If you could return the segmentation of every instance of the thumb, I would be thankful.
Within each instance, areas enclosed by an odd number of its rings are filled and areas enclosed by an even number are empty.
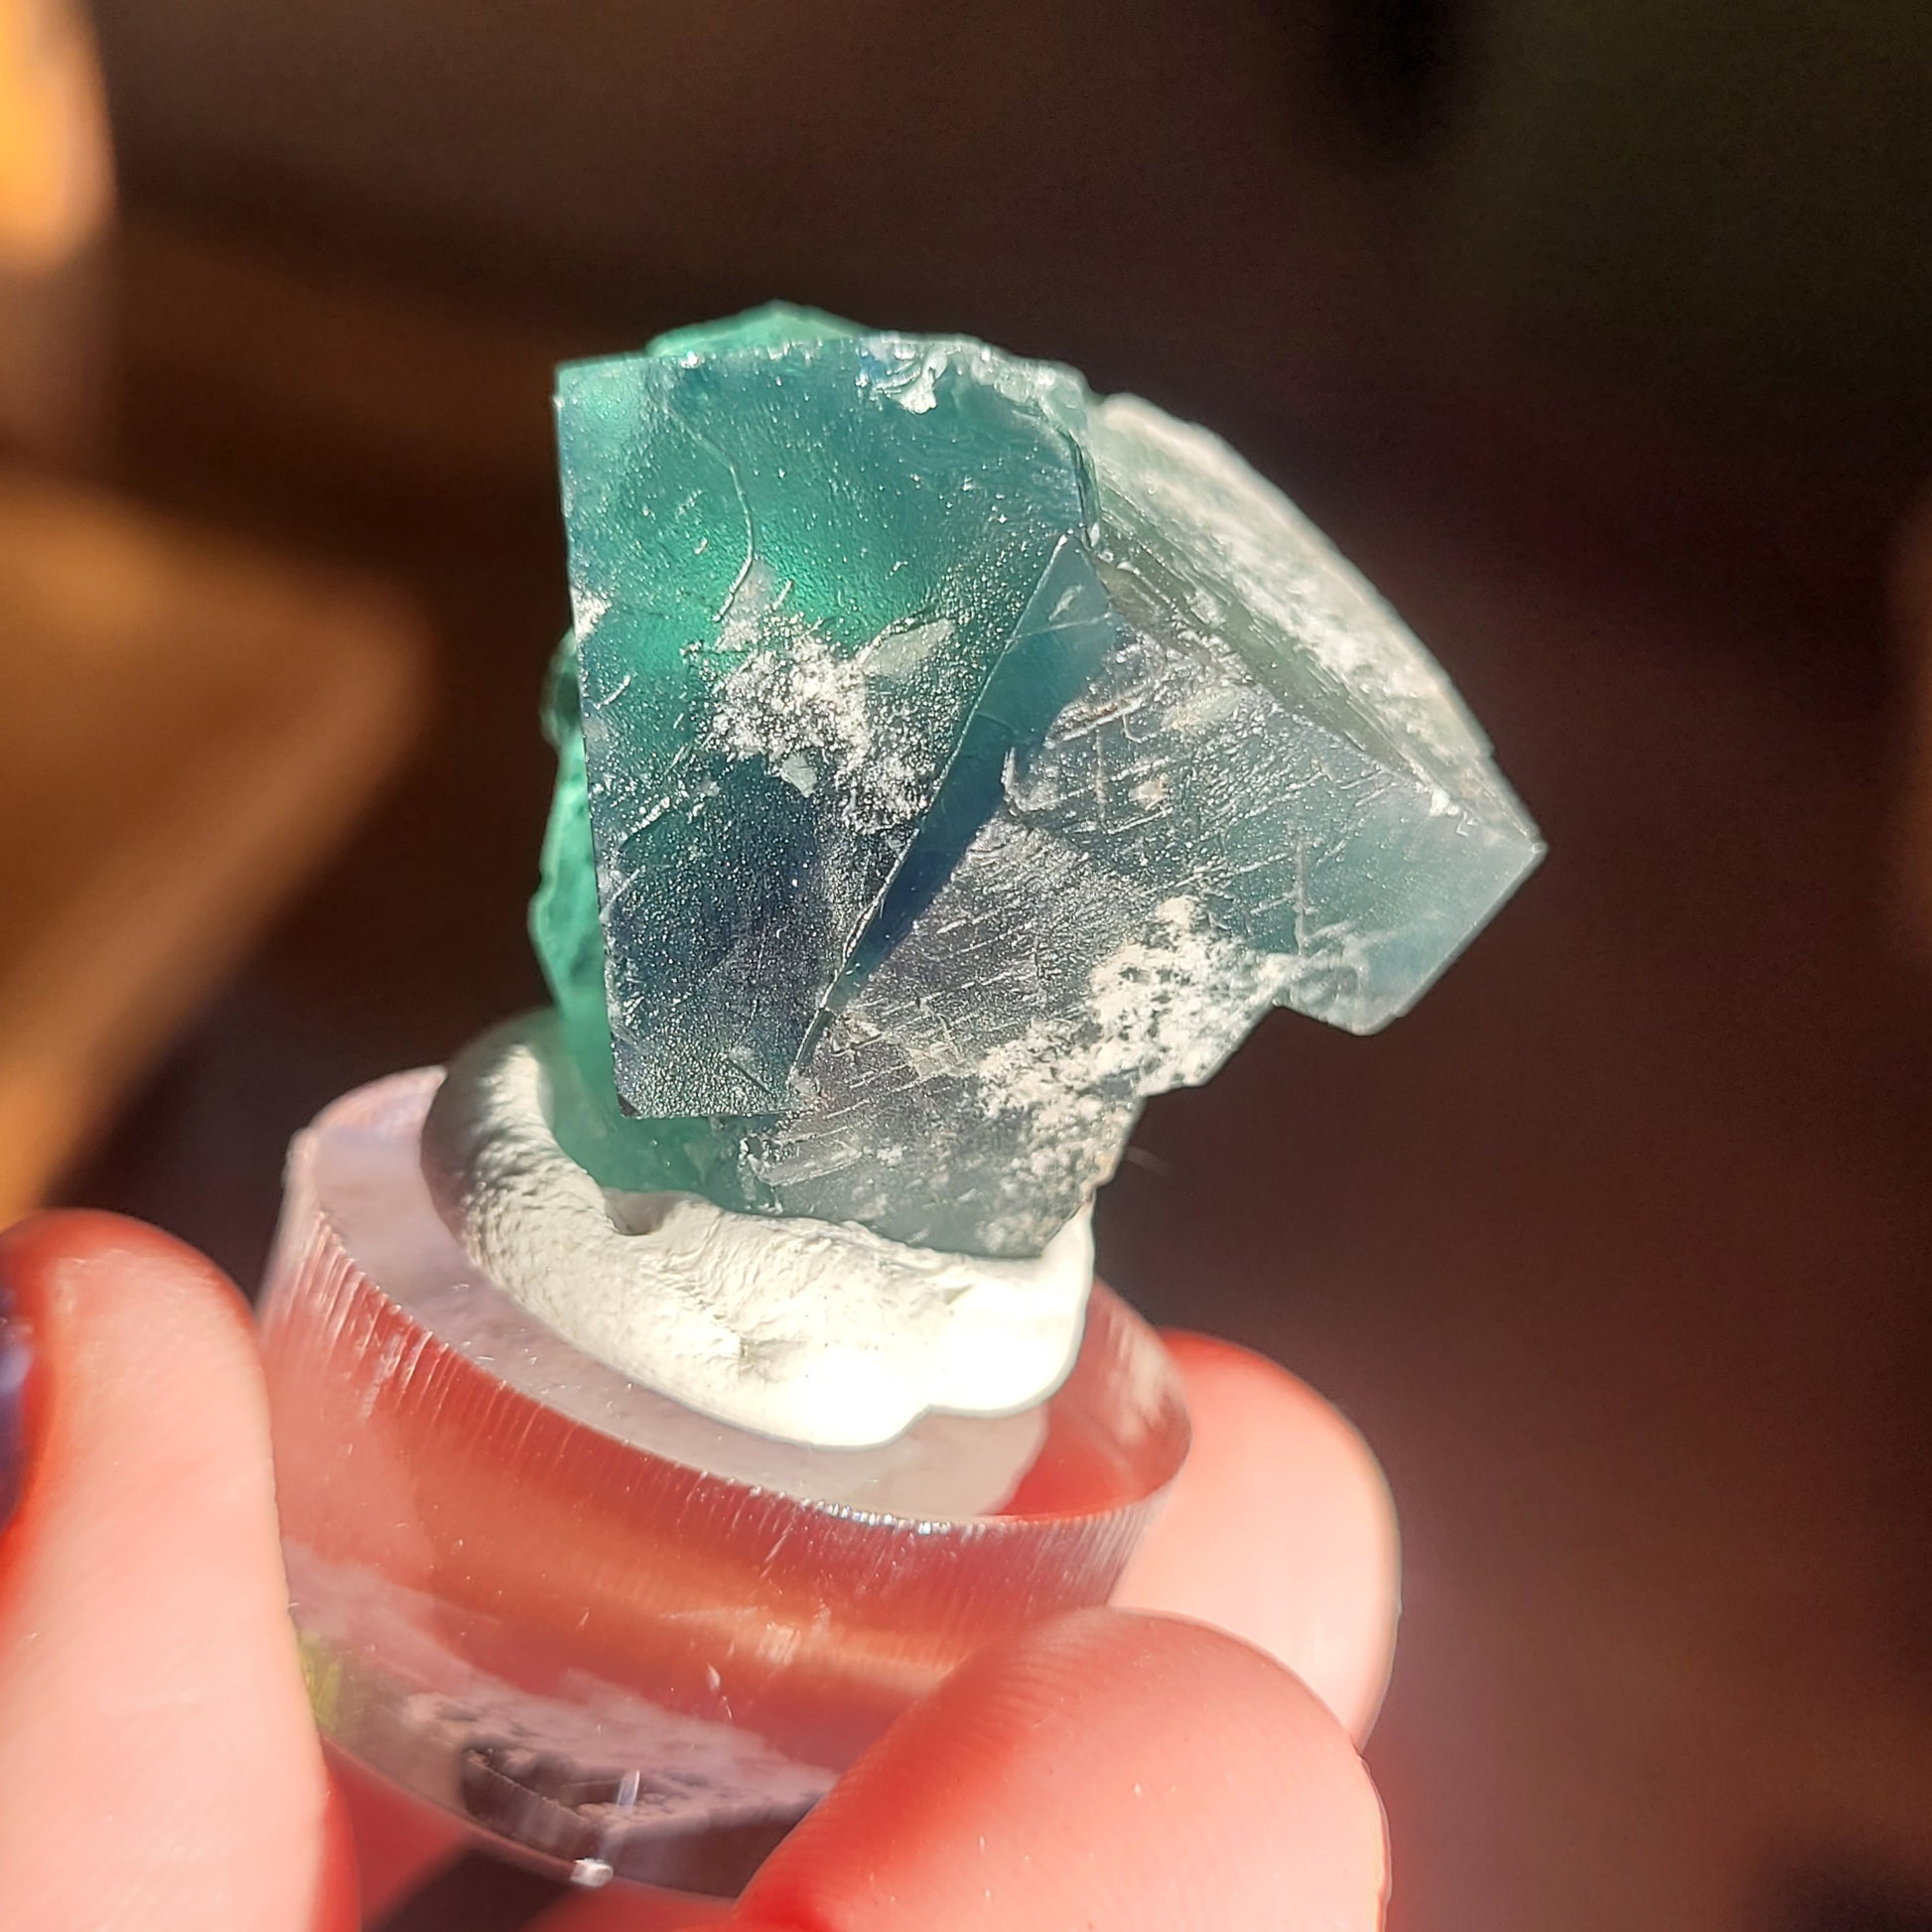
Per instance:
[[[171,1239],[115,1216],[56,1213],[0,1235],[0,1281],[16,1362],[27,1361],[12,1517],[0,1541],[0,1924],[54,1932],[305,1932],[316,1923],[352,1924],[352,1886],[299,1674],[278,1551],[265,1403],[245,1308],[213,1267]]]
[[[983,1650],[897,1721],[769,1859],[721,1932],[1373,1932],[1380,1925],[1388,1863],[1379,1801],[1348,1736],[1312,1692],[1271,1659],[1224,1633],[1178,1619],[1100,1610],[1072,1613]],[[540,1922],[544,1932],[650,1932],[694,1923],[656,1902],[606,1895],[560,1906]]]

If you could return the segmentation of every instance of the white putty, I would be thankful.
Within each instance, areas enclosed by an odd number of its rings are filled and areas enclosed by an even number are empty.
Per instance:
[[[1092,1273],[1091,1217],[1083,1209],[1035,1259],[997,1261],[893,1243],[857,1225],[733,1213],[691,1194],[611,1195],[559,1148],[547,1122],[547,1074],[516,1022],[487,1035],[455,1063],[424,1128],[424,1167],[439,1207],[470,1254],[500,1289],[592,1356],[706,1415],[776,1438],[832,1449],[888,1443],[931,1410],[991,1417],[1036,1404],[1063,1380],[1077,1351]]]

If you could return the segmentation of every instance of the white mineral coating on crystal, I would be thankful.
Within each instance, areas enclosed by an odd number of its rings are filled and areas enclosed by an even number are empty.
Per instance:
[[[950,635],[952,625],[944,620],[882,634],[855,657],[837,654],[824,635],[784,608],[789,585],[774,584],[768,567],[754,565],[736,591],[723,619],[718,648],[743,653],[719,685],[702,743],[736,761],[760,760],[801,795],[836,799],[845,826],[866,835],[915,820],[939,775],[938,765],[922,765],[912,754],[911,707],[899,688],[904,675]]]
[[[1127,877],[1153,866],[1255,951],[1289,961],[1275,1001],[1354,1033],[1372,1032],[1407,1011],[1542,856],[1536,829],[1491,760],[1487,741],[1435,658],[1298,508],[1217,437],[1130,395],[1097,401],[1088,426],[1102,512],[1096,557],[1103,583],[1133,633],[1102,674],[1056,721],[1041,755],[1009,787],[1008,806],[1028,822],[1073,842],[1095,863]]]
[[[852,1224],[915,1247],[1010,1260],[1036,1256],[1114,1172],[1147,1097],[1206,1079],[1274,1005],[1365,1034],[1405,1013],[1538,861],[1543,847],[1475,723],[1432,655],[1292,502],[1215,436],[1132,396],[1094,397],[1073,375],[958,344],[867,337],[852,378],[831,350],[762,352],[756,368],[700,331],[683,352],[741,386],[746,422],[718,415],[717,537],[745,562],[696,617],[698,643],[657,635],[660,600],[686,592],[684,558],[639,566],[633,520],[608,515],[590,532],[597,570],[577,588],[597,640],[565,658],[550,721],[564,756],[535,925],[581,1078],[557,1075],[559,1141],[608,1187],[698,1191],[726,1210]],[[977,383],[1042,411],[1081,458],[1077,504],[1020,479],[1006,503],[1049,504],[988,639],[971,589],[1013,547],[982,544],[968,501],[998,467],[956,475],[939,534],[912,535],[937,465],[949,473],[989,401]],[[844,381],[814,454],[828,465],[804,499],[839,570],[781,558],[746,492],[789,502],[802,473],[770,424],[797,426],[803,390]],[[860,518],[845,502],[905,426],[882,395],[936,429],[947,408],[963,413]],[[605,460],[658,466],[657,433],[633,411],[608,415]],[[770,312],[745,326],[795,347],[842,327]],[[621,649],[598,600],[608,579],[629,584],[632,648]],[[825,601],[890,556],[863,614]],[[695,484],[674,465],[659,480],[675,512]],[[971,538],[957,563],[937,568],[938,538]],[[691,834],[678,857],[666,828],[681,809]],[[624,856],[597,871],[597,839]],[[708,975],[704,997],[665,990]]]
[[[856,1218],[906,1237],[1025,1254],[1113,1173],[1147,1096],[1207,1080],[1272,1005],[1285,1006],[1356,1033],[1376,1030],[1407,1009],[1541,854],[1536,835],[1447,677],[1413,636],[1292,504],[1219,440],[1131,396],[1096,403],[1089,425],[1102,516],[1093,560],[1119,629],[1097,668],[1036,744],[1007,757],[995,808],[920,916],[827,1020],[787,1115],[748,1140],[747,1166],[792,1211]]]
[[[927,912],[826,1029],[814,1061],[815,1103],[769,1131],[759,1157],[761,1172],[791,1202],[887,1219],[898,1194],[945,1196],[975,1205],[988,1240],[1022,1247],[1034,1233],[1037,1200],[1086,1201],[1115,1169],[1146,1095],[1206,1079],[1301,969],[1298,960],[1257,955],[1212,926],[1194,899],[1095,872],[1065,843],[1000,814],[984,828]]]
[[[692,1194],[610,1194],[558,1148],[547,1118],[547,1070],[532,1035],[551,1022],[543,1015],[494,1030],[458,1058],[430,1111],[423,1133],[424,1172],[440,1211],[490,1281],[589,1355],[706,1415],[783,1440],[834,1449],[888,1443],[930,1411],[985,1416],[1009,1415],[1039,1402],[1063,1380],[1077,1352],[1093,1264],[1089,1214],[1078,1213],[1035,1259],[995,1260],[904,1246],[852,1224],[732,1213]]]

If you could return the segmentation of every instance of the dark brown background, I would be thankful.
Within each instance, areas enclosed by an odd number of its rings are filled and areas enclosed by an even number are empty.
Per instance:
[[[402,581],[439,629],[441,709],[423,750],[382,807],[175,1053],[69,1191],[147,1214],[207,1244],[246,1281],[261,1264],[287,1133],[349,1082],[434,1057],[538,990],[520,929],[549,774],[533,718],[538,673],[566,616],[547,431],[547,363],[774,294],[1059,355],[1228,432],[1337,535],[1458,677],[1553,848],[1545,868],[1413,1019],[1366,1042],[1277,1015],[1210,1089],[1157,1101],[1104,1211],[1104,1266],[1147,1311],[1261,1345],[1340,1401],[1384,1456],[1407,1526],[1407,1607],[1396,1684],[1370,1755],[1390,1806],[1402,1931],[1902,1925],[1932,1888],[1932,1424],[1928,1424],[1932,1001],[1892,904],[1909,654],[1886,616],[1888,559],[1932,441],[1925,16],[1905,4],[1811,10],[1673,4],[992,0],[974,7],[417,0],[101,0],[96,10],[123,167],[113,476],[141,498]]]

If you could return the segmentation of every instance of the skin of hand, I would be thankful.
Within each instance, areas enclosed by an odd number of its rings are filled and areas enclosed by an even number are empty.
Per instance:
[[[1109,1607],[1067,1615],[990,1647],[897,1721],[775,1854],[735,1906],[615,1888],[566,1900],[539,1920],[541,1932],[667,1932],[700,1924],[741,1932],[1355,1932],[1379,1925],[1388,1882],[1383,1814],[1355,1747],[1375,1714],[1391,1662],[1398,1596],[1395,1517],[1379,1470],[1350,1426],[1282,1369],[1227,1343],[1171,1335],[1195,1424],[1191,1459]],[[65,1212],[38,1216],[0,1237],[0,1924],[26,1932],[339,1932],[373,1922],[463,1848],[456,1828],[388,1797],[347,1766],[325,1764],[298,1674],[277,1540],[266,1407],[246,1305],[212,1265],[171,1238],[117,1216]]]

